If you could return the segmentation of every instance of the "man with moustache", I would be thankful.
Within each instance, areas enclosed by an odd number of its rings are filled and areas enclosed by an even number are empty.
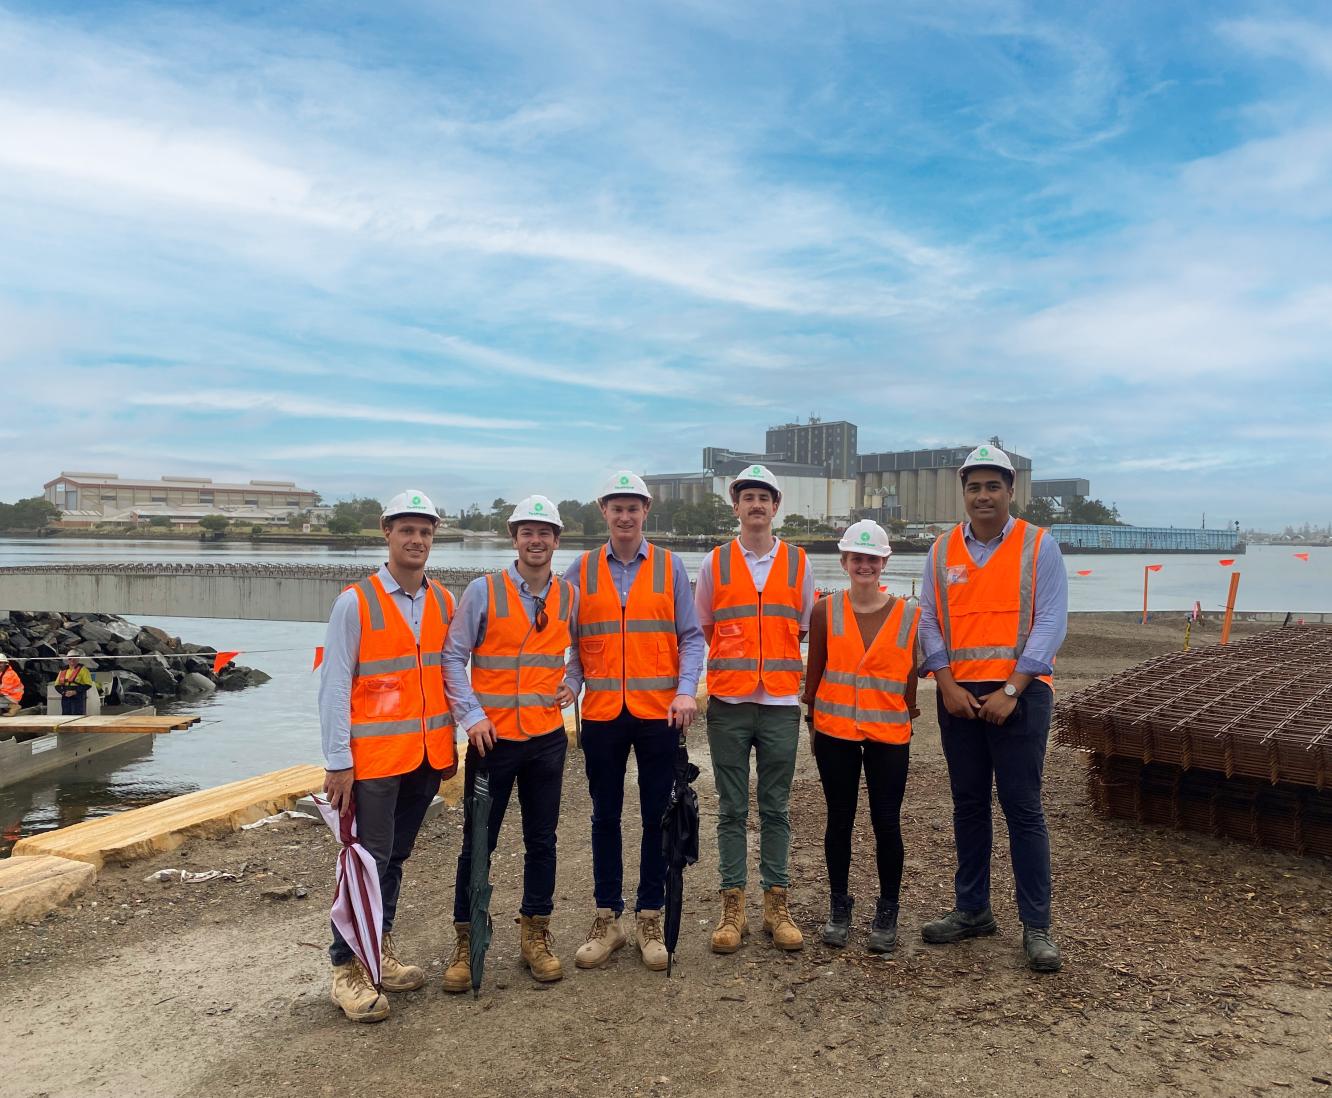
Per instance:
[[[1067,628],[1067,578],[1058,544],[1040,528],[1010,515],[1016,473],[1008,456],[994,444],[973,449],[960,469],[967,520],[936,540],[927,558],[921,590],[921,673],[935,675],[941,740],[950,776],[957,857],[955,909],[921,928],[925,942],[944,945],[997,931],[990,903],[993,789],[1006,817],[1025,956],[1032,971],[1053,972],[1061,967],[1060,953],[1051,936],[1051,855],[1040,792],[1053,702],[1052,668]]]
[[[424,492],[409,490],[393,497],[380,519],[389,559],[375,574],[347,588],[334,603],[326,636],[319,691],[320,721],[326,769],[324,792],[340,815],[354,810],[359,841],[376,860],[383,906],[381,988],[389,992],[416,990],[426,982],[422,968],[398,959],[392,933],[405,862],[410,855],[426,811],[444,778],[457,770],[454,728],[441,669],[441,654],[454,610],[454,598],[442,585],[423,576],[440,516]],[[349,1019],[361,1022],[381,1021],[391,1008],[335,926],[330,956],[334,971],[331,997]]]
[[[745,469],[729,487],[740,529],[738,538],[707,554],[696,580],[696,600],[699,622],[708,641],[708,737],[719,802],[717,827],[723,912],[710,941],[715,953],[738,951],[748,930],[745,908],[750,754],[755,756],[760,822],[760,873],[764,896],[763,928],[780,950],[800,950],[804,939],[788,911],[790,837],[789,800],[798,746],[802,663],[800,643],[808,629],[814,602],[814,581],[803,551],[776,538],[771,529],[781,501],[780,484],[766,467],[756,464]]]
[[[460,993],[471,988],[470,950],[471,795],[478,767],[486,768],[493,800],[488,825],[489,849],[494,849],[515,784],[521,808],[524,849],[524,890],[520,908],[522,961],[539,983],[560,980],[562,965],[553,952],[550,928],[556,873],[556,835],[567,741],[561,710],[575,699],[563,680],[567,648],[577,640],[577,596],[571,584],[553,576],[552,561],[563,525],[555,503],[537,494],[518,503],[507,522],[517,558],[505,571],[476,578],[464,591],[444,652],[444,671],[453,712],[468,738],[465,784],[463,843],[456,870],[454,916],[455,948],[443,978],[443,990]]]
[[[646,541],[642,531],[653,499],[641,477],[623,469],[604,482],[598,502],[609,531],[607,545],[579,557],[565,574],[579,590],[578,639],[566,669],[565,682],[575,696],[584,686],[582,748],[593,806],[592,837],[595,914],[590,932],[574,958],[580,969],[604,965],[628,939],[619,922],[624,909],[621,820],[628,755],[635,754],[642,826],[635,918],[635,940],[642,961],[650,970],[665,970],[668,959],[660,928],[667,869],[663,853],[661,822],[670,794],[679,739],[696,714],[695,696],[706,650],[686,570],[679,557]]]

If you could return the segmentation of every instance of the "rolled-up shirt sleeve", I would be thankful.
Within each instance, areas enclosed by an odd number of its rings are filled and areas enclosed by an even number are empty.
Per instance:
[[[680,667],[677,693],[695,697],[703,671],[706,652],[706,645],[686,567],[679,554],[672,554],[676,632]]]
[[[326,632],[318,695],[322,747],[326,768],[331,771],[350,769],[353,765],[351,746],[351,695],[359,654],[360,632],[360,616],[357,595],[353,589],[340,593],[333,606]]]
[[[1068,584],[1066,571],[1059,545],[1047,534],[1042,537],[1037,558],[1032,625],[1025,647],[1018,660],[1016,670],[1020,673],[1036,676],[1052,674],[1055,657],[1066,636],[1068,609]]]
[[[458,605],[455,617],[450,626],[442,655],[443,670],[450,707],[457,724],[465,733],[486,716],[484,709],[477,700],[471,684],[468,667],[472,652],[484,637],[486,608],[488,603],[487,581],[485,577],[480,577],[468,584]]]
[[[919,671],[921,675],[930,674],[948,665],[948,658],[938,618],[934,584],[934,555],[938,549],[937,543],[927,552],[919,596],[921,615],[918,629],[919,645],[922,655]]]

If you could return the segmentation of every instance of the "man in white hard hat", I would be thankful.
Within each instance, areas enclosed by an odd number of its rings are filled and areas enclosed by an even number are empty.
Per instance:
[[[960,469],[967,520],[936,540],[927,558],[921,590],[921,673],[935,675],[941,740],[950,775],[958,866],[955,879],[956,909],[921,928],[924,941],[941,945],[996,932],[990,904],[992,789],[996,791],[1007,822],[1024,949],[1030,969],[1040,972],[1058,971],[1062,959],[1050,933],[1051,879],[1050,843],[1041,800],[1041,784],[1051,716],[1053,664],[1067,626],[1067,578],[1058,545],[1042,529],[1010,515],[1016,473],[1008,456],[999,446],[987,443],[970,452]]]
[[[709,697],[707,723],[712,766],[719,798],[718,835],[722,913],[710,942],[715,953],[738,951],[748,930],[745,903],[751,751],[755,756],[760,822],[760,874],[764,895],[763,927],[779,949],[801,949],[804,939],[788,911],[790,837],[789,800],[798,746],[802,663],[800,643],[808,629],[814,602],[814,581],[803,551],[774,537],[772,526],[781,502],[780,484],[765,466],[758,464],[745,468],[730,485],[730,495],[741,530],[737,539],[707,554],[696,580],[696,604],[700,624],[708,641],[707,680]]]
[[[10,664],[8,656],[0,652],[0,699],[6,704],[6,711],[4,716],[13,716],[19,714],[24,690],[24,686],[19,676]]]
[[[324,791],[339,813],[354,812],[359,841],[375,859],[379,874],[383,907],[382,990],[389,992],[411,991],[425,984],[422,968],[399,960],[392,932],[405,862],[410,855],[424,816],[442,781],[458,768],[453,725],[442,673],[442,652],[455,609],[453,596],[437,581],[426,579],[425,571],[440,515],[423,491],[408,490],[393,497],[380,518],[389,559],[378,571],[344,590],[335,601],[327,630],[319,691],[321,729],[326,769]],[[389,999],[370,983],[369,975],[335,927],[329,956],[334,967],[332,999],[352,1021],[380,1021],[390,1013]]]
[[[642,827],[635,909],[635,940],[642,961],[650,970],[665,970],[668,957],[662,938],[661,919],[666,877],[660,824],[670,795],[678,743],[697,712],[695,696],[706,650],[685,565],[679,557],[645,540],[643,529],[653,499],[641,477],[622,469],[603,482],[597,501],[610,533],[605,546],[579,556],[565,574],[578,589],[578,644],[571,653],[564,680],[574,694],[584,688],[582,746],[592,804],[593,889],[596,912],[587,938],[574,957],[579,968],[597,968],[628,940],[619,920],[624,910],[621,818],[629,751],[635,755]]]
[[[573,694],[563,683],[566,652],[577,639],[577,596],[571,584],[553,575],[552,562],[563,525],[556,505],[545,496],[532,495],[519,502],[507,522],[517,559],[505,571],[477,578],[465,589],[444,653],[444,669],[455,717],[468,736],[463,837],[455,881],[455,948],[442,982],[445,991],[462,992],[471,988],[470,951],[471,794],[478,767],[485,767],[492,797],[488,839],[493,852],[515,784],[521,806],[524,849],[524,890],[520,908],[520,950],[522,962],[539,983],[560,980],[562,965],[553,952],[550,924],[554,900],[557,828],[567,741],[561,709],[573,703]]]
[[[61,715],[82,715],[86,713],[86,694],[94,686],[90,671],[83,665],[81,653],[72,650],[67,653],[65,666],[57,675],[55,686],[57,692],[61,699]]]

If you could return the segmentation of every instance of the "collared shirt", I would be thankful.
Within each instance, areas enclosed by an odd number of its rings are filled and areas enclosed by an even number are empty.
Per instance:
[[[322,745],[326,769],[341,770],[352,767],[351,741],[351,692],[359,660],[360,628],[359,600],[355,589],[347,588],[334,602],[326,633],[318,696]],[[421,623],[427,595],[427,585],[424,581],[415,594],[407,594],[385,565],[378,569],[377,576],[419,643]]]
[[[467,669],[473,650],[481,644],[485,636],[489,598],[487,577],[483,576],[472,581],[465,590],[456,610],[443,651],[442,661],[447,693],[453,715],[460,730],[466,732],[486,717],[485,710],[476,699]],[[515,563],[504,569],[518,591],[522,606],[529,622],[535,621],[535,598],[548,598],[553,576],[542,590],[534,592],[519,573]],[[570,609],[569,624],[575,652],[577,643],[577,587],[573,591],[573,604]]]
[[[714,621],[713,610],[713,560],[718,551],[729,551],[729,544],[710,551],[703,561],[696,581],[695,602],[700,625],[705,634]],[[775,536],[772,548],[761,556],[740,543],[741,551],[756,590],[762,593],[780,542]],[[752,694],[739,697],[718,697],[718,700],[730,703],[752,702],[758,704],[799,706],[799,695],[777,696],[768,694],[761,684]],[[800,599],[800,633],[807,634],[814,605],[814,581],[811,568],[807,564]]]
[[[1017,662],[1016,672],[1034,676],[1052,674],[1055,657],[1066,635],[1068,606],[1067,576],[1059,547],[1052,537],[1047,536],[1042,539],[1037,557],[1032,626],[1024,649]],[[935,598],[934,577],[934,554],[938,548],[937,542],[927,555],[920,594],[921,617],[918,632],[924,657],[920,669],[922,674],[939,670],[948,664]],[[1014,526],[1015,520],[1011,515],[1000,534],[988,541],[981,541],[973,535],[970,520],[963,525],[964,543],[974,563],[981,567],[992,557]]]
[[[699,622],[686,567],[678,554],[672,554],[672,573],[674,589],[674,616],[680,664],[677,694],[696,695],[705,660],[706,644]],[[619,593],[622,607],[626,606],[629,592],[647,555],[647,541],[643,538],[633,559],[627,564],[617,559],[611,546],[607,544],[607,559],[612,579]],[[566,667],[565,682],[576,695],[582,688],[584,679],[579,650],[573,646]],[[577,587],[581,578],[581,557],[564,575]],[[591,566],[596,566],[598,551],[593,551]]]

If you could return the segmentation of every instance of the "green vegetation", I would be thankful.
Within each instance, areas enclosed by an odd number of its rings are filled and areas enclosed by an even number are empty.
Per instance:
[[[204,536],[213,540],[220,539],[229,526],[229,520],[226,516],[218,514],[210,514],[202,517],[199,521],[199,526],[204,532]]]
[[[12,504],[0,502],[0,530],[42,530],[60,517],[60,511],[42,496],[21,499]]]
[[[363,529],[360,519],[354,515],[333,513],[327,523],[327,529],[329,533],[339,535],[346,535],[359,533]]]
[[[1123,525],[1116,508],[1105,506],[1101,500],[1075,496],[1064,511],[1059,511],[1054,500],[1046,497],[1034,497],[1026,509],[1013,508],[1014,513],[1032,523],[1044,527],[1056,524]]]

